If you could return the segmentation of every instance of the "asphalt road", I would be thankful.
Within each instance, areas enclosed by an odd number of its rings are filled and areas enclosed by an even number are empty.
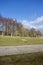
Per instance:
[[[29,45],[17,46],[0,46],[0,56],[8,55],[12,55],[19,54],[28,53],[39,52],[43,52],[43,45],[39,44],[41,45]]]

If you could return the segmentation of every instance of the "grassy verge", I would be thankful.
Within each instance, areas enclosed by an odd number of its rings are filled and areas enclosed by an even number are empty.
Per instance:
[[[43,38],[38,37],[38,38],[25,37],[11,37],[13,38],[9,37],[5,37],[7,36],[1,37],[0,35],[0,46],[8,46],[19,45],[23,45],[36,44],[43,44]]]
[[[25,54],[17,55],[3,56],[0,56],[0,65],[43,65],[43,53],[33,53],[29,54]]]

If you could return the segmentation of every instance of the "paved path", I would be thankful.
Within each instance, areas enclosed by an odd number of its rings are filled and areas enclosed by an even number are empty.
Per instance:
[[[43,45],[26,45],[22,46],[0,46],[0,56],[4,55],[8,55],[21,54],[26,53],[39,52],[43,52]]]

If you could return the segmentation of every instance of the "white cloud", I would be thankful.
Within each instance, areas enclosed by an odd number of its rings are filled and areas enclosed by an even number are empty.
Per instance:
[[[39,17],[36,19],[32,21],[23,20],[22,23],[24,27],[29,28],[34,28],[38,29],[39,28],[43,28],[43,24],[42,26],[40,23],[43,23],[43,16],[42,16],[40,17]],[[38,23],[39,24],[41,25],[39,27]]]
[[[38,28],[43,28],[43,25],[39,25],[41,26],[38,26]]]
[[[31,23],[35,25],[36,25],[42,22],[43,20],[43,16],[42,16],[40,17],[39,17],[33,21]]]
[[[22,23],[24,27],[29,28],[36,28],[36,27],[32,25],[32,23],[26,20],[23,20]]]

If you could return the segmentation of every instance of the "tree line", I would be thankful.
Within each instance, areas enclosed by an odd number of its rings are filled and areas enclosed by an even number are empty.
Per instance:
[[[0,15],[0,36],[2,34],[3,35],[7,35],[16,36],[20,36],[29,37],[27,36],[31,37],[35,37],[43,35],[42,34],[40,31],[33,28],[29,29],[25,28],[21,23],[17,22],[16,18],[15,20],[8,18],[4,17]]]

